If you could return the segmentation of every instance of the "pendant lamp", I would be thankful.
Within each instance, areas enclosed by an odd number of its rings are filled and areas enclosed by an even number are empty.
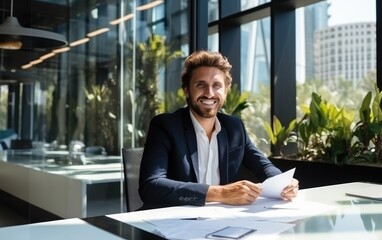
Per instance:
[[[66,37],[60,34],[39,29],[22,27],[16,17],[13,17],[13,0],[11,0],[11,14],[4,21],[0,26],[0,49],[8,49],[12,50],[27,49],[45,49],[61,47],[67,45]]]

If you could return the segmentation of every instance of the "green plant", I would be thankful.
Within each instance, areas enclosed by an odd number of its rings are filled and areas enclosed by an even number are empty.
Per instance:
[[[275,116],[273,119],[273,128],[271,129],[269,124],[264,124],[272,145],[277,146],[285,145],[290,142],[296,142],[298,150],[296,156],[301,159],[325,161],[340,165],[344,164],[364,162],[373,163],[382,162],[382,111],[380,106],[382,97],[382,92],[375,86],[375,96],[372,100],[372,93],[368,92],[364,98],[358,111],[360,120],[356,121],[356,111],[344,107],[340,108],[333,104],[325,100],[315,92],[312,93],[309,107],[305,106],[300,107],[306,112],[299,122],[295,119],[290,122],[288,128],[283,127]]]
[[[143,146],[143,141],[151,119],[160,112],[161,102],[159,97],[158,84],[161,73],[165,66],[175,59],[182,56],[182,51],[172,50],[171,46],[166,41],[166,37],[161,35],[153,34],[146,39],[146,41],[138,42],[135,46],[133,42],[128,45],[129,51],[131,54],[135,53],[135,57],[131,56],[127,58],[128,70],[130,76],[134,76],[135,88],[129,88],[127,94],[131,96],[126,99],[131,100],[128,104],[129,109],[133,109],[134,114],[130,114],[127,118],[133,122],[133,118],[135,118],[135,130],[130,130],[133,132],[139,132],[139,135],[135,134],[138,139],[138,145]]]
[[[275,146],[277,150],[277,153],[283,156],[282,148],[291,140],[289,139],[294,137],[291,134],[293,130],[296,126],[296,121],[294,120],[290,122],[288,127],[286,128],[282,125],[279,119],[275,116],[273,116],[272,126],[272,128],[268,122],[264,122],[264,127],[270,140],[271,144]]]
[[[163,100],[160,106],[159,111],[160,112],[170,112],[174,111],[179,108],[186,105],[186,102],[183,90],[182,88],[181,89],[180,87],[176,93],[172,92],[167,92],[163,93],[163,97],[164,101]]]
[[[117,135],[118,130],[117,123],[117,118],[118,106],[113,98],[113,90],[116,86],[113,81],[107,81],[101,85],[93,85],[85,90],[87,108],[86,106],[86,114],[87,118],[86,131],[85,144],[89,146],[104,146],[108,153],[118,153],[117,144]]]
[[[241,112],[249,106],[248,97],[249,97],[249,93],[243,92],[240,91],[237,84],[233,84],[233,85],[227,94],[226,100],[222,109],[220,110],[224,113],[231,115],[239,116],[240,117]]]

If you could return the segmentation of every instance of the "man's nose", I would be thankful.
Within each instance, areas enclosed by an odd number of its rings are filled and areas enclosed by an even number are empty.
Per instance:
[[[214,95],[214,91],[212,86],[209,86],[205,88],[204,94],[208,97],[213,97]]]

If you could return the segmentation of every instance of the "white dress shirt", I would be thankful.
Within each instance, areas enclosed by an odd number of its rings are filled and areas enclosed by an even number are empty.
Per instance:
[[[198,168],[199,173],[198,180],[199,183],[203,183],[211,185],[220,185],[219,162],[218,148],[217,135],[221,129],[220,123],[216,117],[215,123],[214,130],[211,137],[211,141],[209,141],[208,137],[204,129],[190,111],[190,114],[192,121],[196,134],[198,154]]]

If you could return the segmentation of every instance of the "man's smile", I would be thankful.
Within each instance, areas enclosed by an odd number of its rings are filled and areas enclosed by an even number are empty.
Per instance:
[[[209,99],[202,99],[200,100],[202,104],[207,105],[213,105],[217,103],[217,100]]]

